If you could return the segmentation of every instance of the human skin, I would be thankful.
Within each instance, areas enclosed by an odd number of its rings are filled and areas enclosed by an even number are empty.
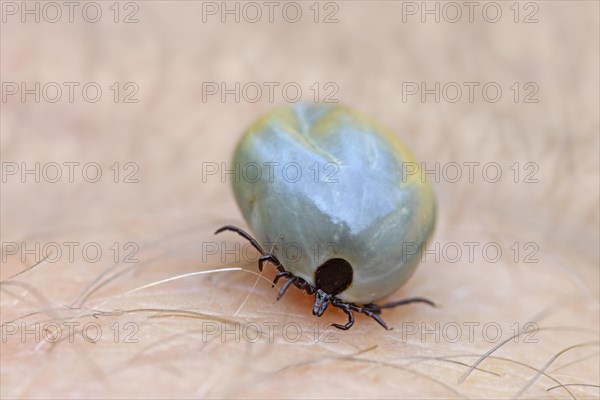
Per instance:
[[[71,162],[100,164],[104,177],[94,184],[75,174],[73,184],[64,177],[56,183],[10,174],[2,184],[1,391],[2,398],[182,398],[199,397],[214,398],[597,398],[599,379],[598,172],[598,4],[540,2],[537,24],[514,23],[507,4],[500,23],[421,23],[418,16],[403,23],[401,3],[339,3],[338,24],[313,23],[309,4],[302,3],[309,18],[299,23],[221,23],[219,17],[201,23],[202,2],[140,3],[137,24],[114,23],[107,2],[103,21],[48,24],[10,20],[2,25],[2,82],[99,82],[105,94],[100,102],[34,101],[13,96],[2,102],[1,140],[3,169],[9,163],[57,163]],[[418,304],[386,311],[381,315],[393,330],[387,331],[363,315],[349,331],[338,331],[329,325],[347,321],[341,310],[329,309],[320,319],[311,315],[312,297],[293,288],[277,303],[272,265],[259,278],[255,253],[235,234],[214,237],[215,229],[227,223],[247,227],[235,202],[228,175],[206,173],[230,161],[237,141],[253,120],[285,100],[279,92],[272,103],[264,96],[257,102],[207,95],[207,82],[241,82],[298,82],[306,101],[313,101],[312,84],[318,82],[320,100],[331,92],[324,84],[334,82],[339,90],[334,97],[388,126],[429,169],[448,167],[434,185],[439,215],[428,254],[407,283],[385,301],[421,295],[438,303],[437,309]],[[407,83],[458,82],[465,92],[457,103],[417,95],[401,98]],[[498,83],[503,89],[502,99],[494,104],[478,95],[470,102],[463,82]],[[136,83],[138,103],[123,103],[126,82]],[[537,103],[523,103],[528,81],[538,84]],[[21,250],[24,242],[28,249],[47,247],[51,261]],[[80,251],[84,246],[103,249],[97,262]],[[462,166],[463,178],[453,182],[452,161]],[[119,81],[119,102],[115,102],[110,85]],[[491,182],[496,165],[502,169],[502,180]],[[518,102],[513,101],[512,83],[519,82]],[[493,249],[501,247],[503,256],[495,261]],[[468,178],[468,164],[476,171],[471,182]],[[71,259],[67,242],[76,248]],[[57,325],[63,334],[54,340]]]

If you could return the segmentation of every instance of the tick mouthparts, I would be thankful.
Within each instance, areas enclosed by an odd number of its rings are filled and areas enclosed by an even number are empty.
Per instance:
[[[316,290],[315,297],[312,314],[316,316],[321,317],[328,306],[330,302],[330,296],[321,290]]]

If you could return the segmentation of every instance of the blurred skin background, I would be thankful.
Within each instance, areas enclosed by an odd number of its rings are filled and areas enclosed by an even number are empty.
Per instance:
[[[599,397],[598,112],[599,8],[597,2],[303,2],[101,2],[2,2],[1,62],[2,86],[1,144],[2,148],[1,393],[3,398],[170,397],[581,398]],[[329,310],[320,320],[311,315],[312,298],[294,289],[276,304],[270,267],[258,278],[254,253],[235,235],[213,237],[213,230],[226,223],[247,227],[235,203],[226,169],[244,128],[273,107],[298,101],[346,104],[390,127],[425,165],[437,193],[439,219],[426,257],[411,280],[391,297],[425,296],[441,307],[413,306],[385,311],[384,320],[395,329],[387,332],[363,315],[349,332],[334,331],[328,324],[347,320],[339,310]]]

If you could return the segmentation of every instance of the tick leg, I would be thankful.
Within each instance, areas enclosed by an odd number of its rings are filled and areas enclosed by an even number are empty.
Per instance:
[[[370,304],[367,306],[374,306],[374,308],[379,310],[387,308],[391,308],[412,303],[425,303],[431,306],[436,307],[435,303],[425,298],[417,297],[409,298],[393,302],[388,303],[381,305]],[[373,311],[375,310],[370,310]]]
[[[292,276],[291,278],[288,278],[280,290],[277,296],[276,300],[278,301],[285,293],[290,286],[294,283],[296,278]]]
[[[335,327],[342,330],[347,330],[352,327],[355,321],[354,315],[351,308],[346,304],[333,304],[334,306],[343,310],[348,316],[348,322],[344,325],[339,324],[335,323],[331,324]]]
[[[230,231],[235,232],[250,242],[250,243],[256,250],[260,252],[261,256],[259,257],[258,264],[259,271],[262,272],[265,263],[268,261],[272,262],[277,268],[280,271],[286,271],[282,265],[275,255],[270,253],[266,253],[257,241],[253,238],[246,232],[240,228],[235,226],[230,225],[226,225],[215,232],[216,235],[224,231]]]
[[[217,230],[214,234],[218,234],[224,231],[231,231],[238,234],[250,242],[250,243],[261,255],[258,260],[258,267],[260,272],[264,270],[264,265],[267,261],[273,263],[279,271],[273,281],[273,286],[283,277],[287,279],[278,294],[277,299],[278,300],[283,296],[289,287],[293,284],[297,287],[304,290],[309,294],[313,294],[315,292],[315,288],[309,284],[303,279],[295,276],[286,270],[274,254],[265,252],[258,242],[249,234],[240,228],[232,225],[226,225]],[[352,314],[350,318],[352,323],[348,322],[346,329],[350,327],[354,321]],[[346,311],[347,313],[352,311]]]
[[[393,328],[389,328],[385,322],[381,317],[378,312],[374,312],[370,310],[360,307],[358,307],[357,311],[362,313],[369,317],[373,318],[376,322],[378,322],[381,326],[387,330],[391,330]]]
[[[232,225],[227,225],[220,228],[216,231],[215,230],[215,235],[220,233],[224,231],[230,231],[238,233],[239,235],[243,237],[250,242],[252,246],[256,248],[262,255],[266,254],[265,252],[257,241],[253,238],[246,232],[240,228]]]
[[[292,277],[294,275],[286,271],[281,271],[279,272],[278,272],[273,281],[272,287],[274,287],[276,285],[280,278],[285,277],[285,278]]]
[[[261,271],[262,273],[264,264],[269,261],[273,263],[277,268],[280,272],[285,272],[285,270],[277,258],[272,254],[268,253],[260,256],[258,260],[258,266],[260,273]]]
[[[311,295],[315,292],[315,288],[313,287],[309,284],[303,279],[298,277],[296,277],[296,281],[294,283],[296,287],[307,292],[307,294]]]
[[[302,288],[306,290],[307,294],[311,295],[315,293],[316,291],[316,289],[308,283],[304,282],[304,286],[306,286]]]
[[[433,302],[427,299],[419,297],[414,297],[384,304],[382,305],[373,304],[373,303],[361,306],[357,305],[350,305],[354,310],[372,318],[387,330],[391,330],[379,315],[383,309],[395,307],[412,303],[425,303],[431,306],[436,306]]]

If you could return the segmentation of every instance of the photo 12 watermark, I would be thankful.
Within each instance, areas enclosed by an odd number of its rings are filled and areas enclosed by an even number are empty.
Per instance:
[[[24,242],[4,241],[1,243],[2,253],[2,262],[6,264],[12,256],[18,258],[21,263],[37,264],[41,262],[56,263],[60,262],[71,263],[83,262],[88,263],[110,262],[115,263],[138,263],[140,259],[136,258],[140,248],[139,244],[133,241],[121,242],[102,243],[94,241],[65,241],[59,242],[55,241],[43,242],[38,241],[32,242]]]
[[[492,241],[464,241],[460,242],[454,241],[444,242],[435,241],[422,244],[411,242],[403,242],[399,244],[402,250],[402,258],[407,260],[415,256],[419,257],[421,262],[447,263],[452,264],[460,263],[465,264],[485,263],[494,264],[501,262],[506,262],[532,264],[536,264],[541,261],[537,258],[540,248],[539,244],[534,241],[516,242],[503,243]]]
[[[48,162],[23,162],[7,161],[1,163],[1,179],[2,183],[50,183],[54,184],[59,183],[87,183],[110,182],[117,184],[136,184],[140,182],[138,175],[140,168],[136,162],[115,162],[108,165],[93,161],[82,162],[76,161]]]
[[[97,322],[92,322],[82,323],[74,321],[61,321],[60,323],[56,322],[36,322],[32,323],[20,322],[7,322],[2,325],[1,332],[1,340],[3,344],[13,341],[18,341],[22,343],[34,343],[38,344],[43,342],[52,343],[64,342],[73,343],[80,341],[94,344],[104,340],[116,343],[139,343],[138,335],[140,328],[138,324],[133,322],[115,322],[109,326],[103,326]]]
[[[2,23],[44,23],[48,24],[84,22],[94,24],[103,21],[110,21],[116,23],[132,24],[140,22],[140,3],[129,1],[20,1],[2,1],[0,4],[2,16]]]
[[[451,161],[442,163],[438,162],[429,163],[405,162],[402,163],[402,182],[405,183],[417,178],[420,182],[451,183],[495,183],[503,181],[511,182],[516,184],[523,183],[539,183],[538,175],[540,168],[538,163],[529,161],[525,162],[514,162],[506,166],[494,161],[483,162],[477,161],[469,161],[457,162]]]
[[[263,163],[251,162],[246,163],[204,162],[201,163],[202,171],[201,177],[203,183],[207,183],[211,178],[218,179],[223,183],[230,181],[238,183],[242,181],[249,183],[257,183],[262,181],[272,183],[277,182],[296,183],[303,179],[316,183],[338,183],[339,164],[332,162],[316,162],[304,167],[300,164],[296,162],[288,162],[268,161]]]
[[[308,342],[317,343],[339,343],[339,330],[329,325],[325,325],[317,323],[308,326],[304,326],[296,322],[288,322],[284,323],[269,321],[242,323],[237,322],[233,323],[228,323],[209,321],[202,321],[201,328],[202,343],[206,343],[212,341],[218,341],[222,343],[232,342],[237,343],[243,342],[248,343],[266,342],[271,343],[282,341],[288,343]]]
[[[513,82],[507,84],[491,81],[484,82],[470,81],[457,82],[453,81],[449,82],[442,82],[438,81],[424,82],[406,81],[401,83],[401,98],[403,103],[413,102],[430,103],[473,103],[477,102],[492,103],[500,103],[502,100],[517,103],[535,104],[540,102],[539,97],[540,88],[538,83],[534,82]]]
[[[446,23],[451,24],[462,23],[486,23],[495,24],[505,20],[514,23],[532,24],[539,23],[540,7],[539,2],[527,1],[420,1],[401,1],[401,19],[402,23],[416,22],[421,23]]]
[[[140,103],[137,97],[139,90],[139,85],[134,82],[113,82],[109,84],[104,84],[92,81],[82,82],[73,81],[53,82],[30,82],[2,81],[2,103],[14,102],[29,103],[98,103],[102,100],[117,103]]]
[[[472,343],[484,341],[488,343],[495,344],[505,340],[511,340],[515,343],[538,343],[537,333],[539,332],[539,327],[537,323],[533,322],[529,322],[523,323],[515,322],[508,327],[503,328],[502,324],[493,321],[489,322],[448,322],[444,323],[436,322],[432,325],[424,322],[409,322],[403,321],[398,329],[401,333],[401,341],[405,343],[417,340],[422,343],[452,343],[465,342]]]
[[[211,82],[202,82],[202,102],[218,101],[222,103],[256,103],[261,101],[265,101],[269,103],[281,102],[290,103],[296,103],[302,100],[307,101],[312,101],[316,103],[339,103],[338,99],[339,85],[335,82],[314,82],[306,84],[291,81],[285,82],[277,82],[273,81],[263,82]]]
[[[287,23],[294,24],[306,21],[318,24],[332,24],[339,23],[340,9],[340,3],[331,1],[315,1],[309,2],[281,1],[202,1],[202,23],[218,22],[223,23],[245,23],[249,24],[264,23]]]

